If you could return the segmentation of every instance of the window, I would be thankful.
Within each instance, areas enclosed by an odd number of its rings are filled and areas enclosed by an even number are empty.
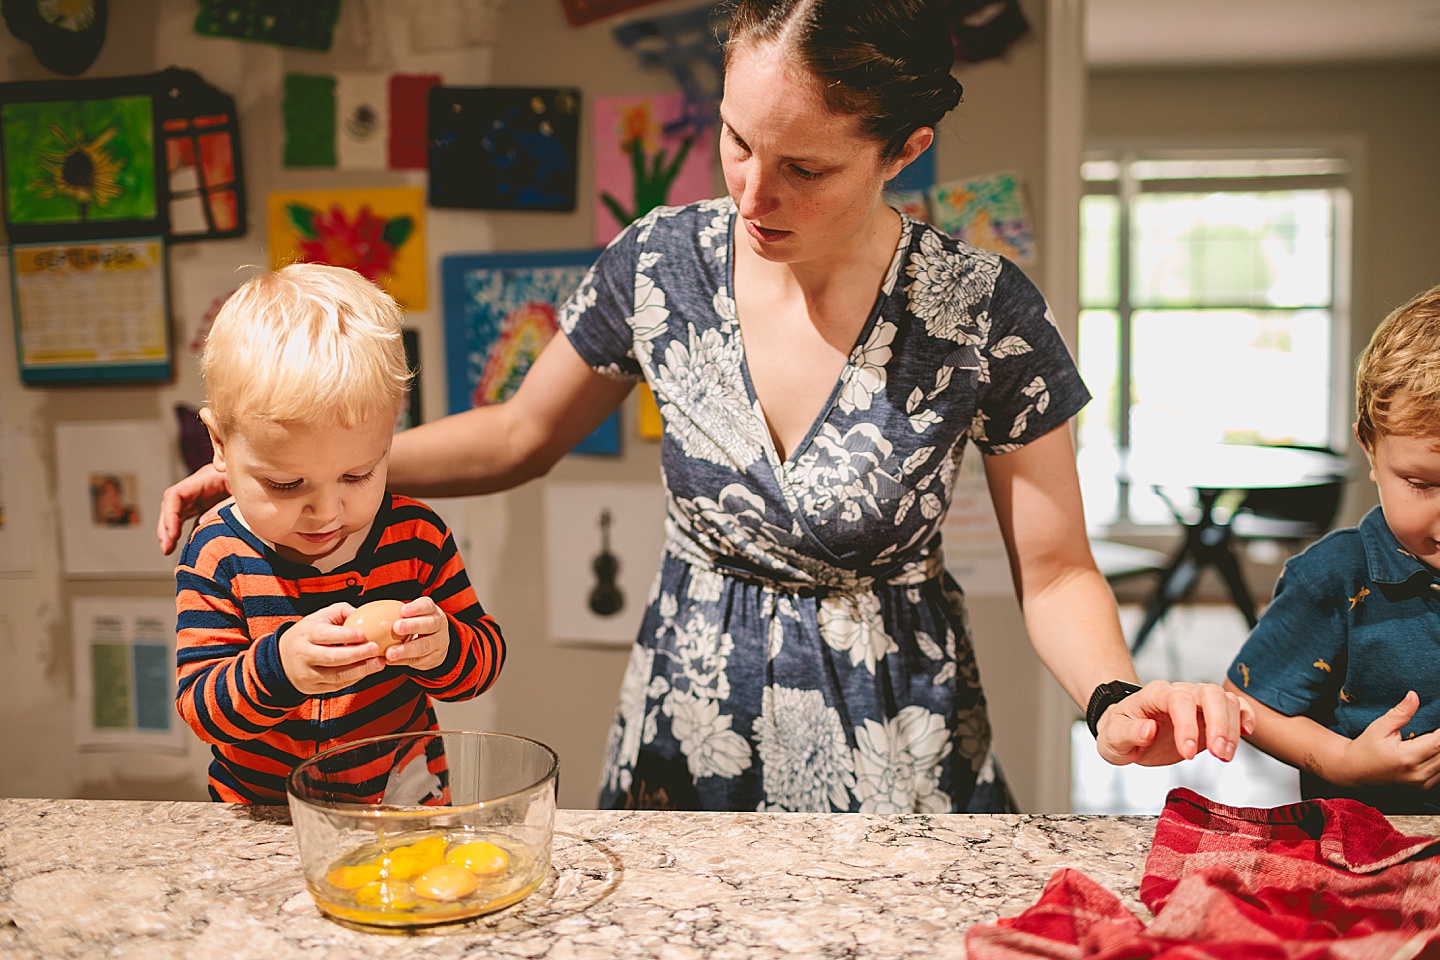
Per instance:
[[[1079,415],[1080,464],[1088,518],[1093,525],[1170,523],[1172,514],[1152,491],[1116,482],[1120,451],[1168,444],[1220,442],[1342,447],[1344,367],[1336,364],[1344,326],[1345,260],[1349,237],[1348,164],[1339,157],[1305,153],[1228,155],[1168,152],[1092,153],[1081,169],[1086,186],[1081,209],[1081,310],[1078,341],[1079,367],[1095,399]]]

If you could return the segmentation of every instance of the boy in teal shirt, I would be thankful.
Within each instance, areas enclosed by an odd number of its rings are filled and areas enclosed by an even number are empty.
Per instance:
[[[1391,313],[1375,333],[1358,364],[1356,435],[1368,459],[1381,502],[1355,527],[1334,531],[1286,564],[1268,609],[1230,666],[1225,687],[1249,699],[1256,713],[1256,728],[1247,739],[1272,756],[1299,768],[1303,797],[1353,797],[1390,814],[1440,814],[1440,580],[1440,289],[1438,285]]]

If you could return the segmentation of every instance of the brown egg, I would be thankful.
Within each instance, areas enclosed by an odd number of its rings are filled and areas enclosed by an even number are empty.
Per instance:
[[[366,640],[374,642],[378,645],[382,654],[389,647],[399,643],[406,638],[395,636],[392,631],[392,624],[401,617],[400,611],[403,606],[401,601],[390,599],[382,599],[365,603],[348,616],[344,623],[345,627],[360,627],[364,632]]]

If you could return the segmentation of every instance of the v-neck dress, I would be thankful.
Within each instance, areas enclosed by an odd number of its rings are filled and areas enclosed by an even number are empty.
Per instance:
[[[643,380],[652,388],[663,420],[662,467],[667,496],[666,547],[621,690],[602,773],[601,807],[783,811],[944,812],[1003,810],[1013,805],[990,751],[991,732],[960,588],[944,570],[940,530],[967,441],[987,455],[1009,452],[1063,424],[1090,398],[1040,295],[1017,266],[908,218],[872,311],[825,408],[788,459],[779,458],[748,376],[732,286],[736,209],[728,198],[649,212],[612,242],[561,310],[560,327],[586,363],[609,378]]]

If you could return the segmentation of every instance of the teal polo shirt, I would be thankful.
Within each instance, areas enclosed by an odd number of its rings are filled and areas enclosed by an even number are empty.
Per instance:
[[[1287,716],[1304,715],[1353,740],[1412,689],[1420,696],[1420,708],[1401,733],[1408,738],[1440,728],[1440,575],[1400,546],[1377,506],[1355,527],[1333,531],[1287,563],[1275,588],[1273,600],[1229,667],[1228,678],[1249,696]],[[1308,797],[1349,796],[1392,814],[1440,814],[1440,789],[1425,791],[1400,785],[1358,788],[1338,787],[1301,771],[1302,794]]]

